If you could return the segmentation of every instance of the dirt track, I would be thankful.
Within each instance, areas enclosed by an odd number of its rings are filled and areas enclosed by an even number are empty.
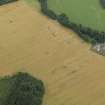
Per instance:
[[[19,2],[7,5],[0,7],[0,72],[1,76],[13,73],[17,71],[25,71],[29,72],[39,78],[44,80],[44,81],[46,88],[46,93],[44,101],[44,105],[104,105],[105,103],[105,67],[105,58],[90,51],[89,50],[89,46],[80,41],[74,34],[75,33],[71,32],[63,27],[62,27],[57,23],[52,21],[46,17],[42,15],[37,11],[33,9],[20,0]]]

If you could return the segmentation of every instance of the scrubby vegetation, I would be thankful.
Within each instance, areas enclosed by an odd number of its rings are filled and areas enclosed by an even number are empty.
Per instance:
[[[2,5],[12,2],[19,1],[17,0],[0,0],[0,5]]]
[[[0,100],[1,101],[3,102],[0,102],[0,105],[41,105],[42,103],[43,96],[45,91],[44,86],[42,81],[34,78],[28,74],[26,73],[19,73],[11,77],[8,77],[7,80],[7,84],[8,82],[12,84],[9,85],[11,85],[8,90],[8,94],[4,96],[3,100]]]
[[[105,32],[101,32],[97,30],[93,30],[92,28],[83,26],[82,24],[77,24],[71,21],[70,20],[67,15],[63,13],[61,14],[57,14],[53,12],[53,11],[48,8],[47,0],[39,0],[39,1],[41,5],[41,10],[44,14],[53,19],[56,20],[61,24],[66,27],[71,29],[76,32],[79,36],[80,37],[84,40],[93,44],[98,43],[104,43],[105,41]]]

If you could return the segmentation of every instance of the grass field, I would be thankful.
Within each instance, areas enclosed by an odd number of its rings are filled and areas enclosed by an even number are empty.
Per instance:
[[[44,81],[46,91],[44,99],[43,105],[105,105],[105,58],[92,52],[89,50],[90,46],[78,39],[75,34],[71,31],[66,29],[57,23],[48,18],[37,11],[36,8],[34,9],[29,6],[24,1],[20,1],[15,3],[10,4],[0,7],[0,76],[11,74],[17,71],[23,71],[28,72],[38,78]],[[3,89],[0,89],[0,94],[2,94],[1,91]]]
[[[105,11],[101,6],[99,0],[48,0],[48,6],[57,13],[63,13],[67,14],[67,15],[70,19],[73,22],[77,23],[81,24],[80,23],[84,25],[85,26],[91,27],[91,28],[103,31],[105,31]]]
[[[31,7],[35,7],[39,8],[40,7],[38,2],[37,1],[39,0],[22,0],[28,3]]]

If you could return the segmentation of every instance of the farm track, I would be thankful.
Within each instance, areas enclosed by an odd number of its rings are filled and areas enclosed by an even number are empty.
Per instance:
[[[23,71],[28,72],[44,81],[46,88],[46,94],[45,96],[43,105],[104,105],[105,103],[105,58],[90,51],[89,48],[90,46],[86,44],[76,37],[75,33],[66,29],[55,22],[51,20],[44,16],[36,10],[30,7],[25,3],[23,1],[19,1],[19,2],[7,5],[0,7],[0,72],[1,76],[11,74],[17,71]]]

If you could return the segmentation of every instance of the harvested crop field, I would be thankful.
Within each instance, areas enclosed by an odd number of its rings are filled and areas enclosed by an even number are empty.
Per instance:
[[[105,103],[105,58],[92,52],[89,50],[90,46],[86,44],[76,37],[75,33],[71,32],[53,21],[44,16],[37,10],[30,7],[23,1],[21,1],[14,3],[10,4],[0,7],[0,72],[1,76],[13,73],[17,71],[24,71],[28,72],[44,81],[46,89],[46,94],[44,98],[44,102],[43,105],[104,105]]]

